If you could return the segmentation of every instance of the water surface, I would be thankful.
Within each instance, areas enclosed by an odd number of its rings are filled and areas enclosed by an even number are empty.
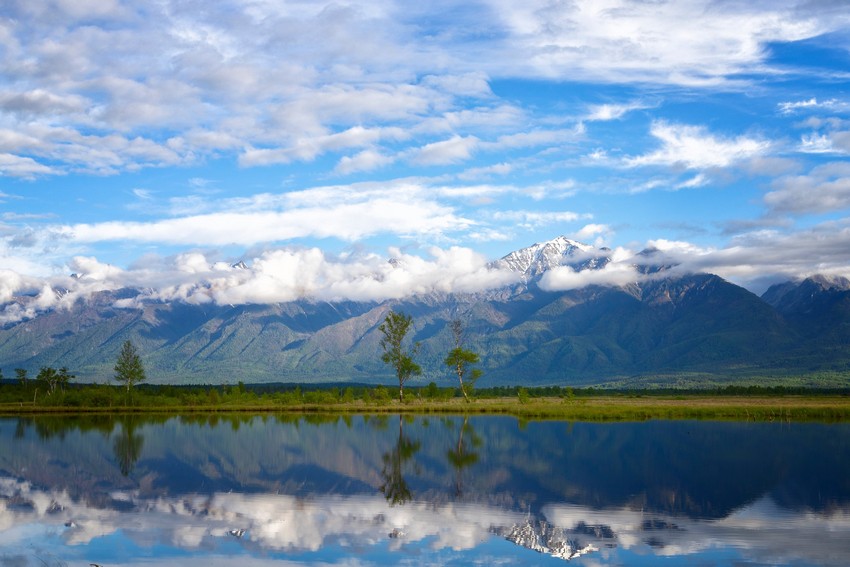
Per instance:
[[[204,565],[358,564],[513,565],[535,564],[618,565],[850,565],[850,427],[846,424],[739,423],[696,421],[656,421],[637,423],[520,422],[508,417],[268,417],[208,418],[49,418],[0,420],[0,566],[61,565]]]

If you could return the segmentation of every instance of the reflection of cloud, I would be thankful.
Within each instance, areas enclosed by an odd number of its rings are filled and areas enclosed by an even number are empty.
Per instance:
[[[546,541],[560,544],[567,555],[581,549],[635,550],[660,556],[693,556],[730,546],[747,558],[774,564],[801,562],[836,566],[846,561],[846,541],[850,533],[850,510],[840,510],[824,515],[780,509],[768,498],[757,501],[720,520],[704,520],[642,512],[626,508],[600,509],[554,503],[544,507],[545,524],[527,515],[484,504],[435,505],[421,500],[402,506],[391,506],[379,495],[298,498],[286,495],[225,493],[144,499],[132,493],[113,494],[114,501],[126,500],[122,506],[108,510],[70,499],[65,492],[36,490],[30,484],[3,477],[0,482],[0,545],[9,550],[26,549],[37,538],[44,538],[45,533],[60,533],[62,538],[50,552],[61,557],[64,545],[82,547],[108,535],[126,537],[141,547],[163,545],[214,557],[225,542],[239,541],[244,553],[263,556],[271,552],[316,551],[333,544],[354,551],[387,544],[392,551],[413,544],[426,545],[431,550],[474,550],[494,534],[535,533],[530,537],[512,539],[539,543],[542,532],[559,535]],[[13,508],[6,504],[11,498],[20,504]],[[404,533],[403,537],[391,538],[390,533]]]
[[[617,545],[626,549],[651,545],[652,553],[661,556],[697,555],[702,552],[732,547],[754,562],[769,564],[793,564],[844,565],[847,560],[846,542],[850,532],[850,508],[825,515],[780,509],[767,497],[737,510],[721,520],[702,520],[676,516],[663,516],[625,508],[597,510],[567,505],[548,505],[542,512],[551,523],[564,527],[580,524],[609,526],[615,535]]]

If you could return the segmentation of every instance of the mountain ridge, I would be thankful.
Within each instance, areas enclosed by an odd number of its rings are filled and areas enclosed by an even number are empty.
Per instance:
[[[650,376],[705,375],[724,380],[753,375],[848,371],[850,357],[850,279],[817,277],[772,287],[760,297],[713,274],[677,274],[663,267],[650,278],[619,285],[592,285],[560,291],[540,287],[542,276],[564,266],[576,272],[605,271],[611,253],[561,237],[514,252],[491,264],[523,274],[518,284],[479,292],[433,292],[403,299],[328,302],[307,299],[271,304],[225,305],[159,301],[134,302],[128,307],[118,307],[139,292],[131,289],[97,292],[65,309],[55,309],[0,328],[0,368],[26,368],[35,373],[41,366],[67,367],[83,381],[109,381],[120,343],[131,339],[141,351],[152,382],[179,383],[289,382],[387,382],[393,378],[381,362],[378,326],[390,309],[402,310],[414,318],[413,340],[421,344],[418,359],[424,370],[423,382],[453,383],[442,362],[452,343],[447,323],[460,317],[466,327],[468,346],[480,354],[488,384],[600,384],[612,381],[638,383]]]

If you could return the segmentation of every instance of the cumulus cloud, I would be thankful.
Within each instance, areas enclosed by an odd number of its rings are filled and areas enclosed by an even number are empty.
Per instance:
[[[180,301],[196,304],[264,304],[298,300],[339,301],[379,301],[432,293],[475,292],[499,288],[520,282],[520,275],[488,262],[488,258],[462,247],[429,248],[425,257],[392,248],[386,256],[365,253],[330,256],[316,248],[280,248],[267,250],[249,260],[249,268],[235,267],[208,254],[188,251],[169,258],[145,257],[126,270],[87,256],[76,256],[66,268],[76,276],[26,276],[8,268],[0,272],[0,303],[5,303],[0,318],[4,323],[30,318],[47,309],[66,308],[98,291],[130,288],[145,290],[136,297],[121,301],[119,306],[132,307],[149,300]],[[569,266],[558,266],[543,275],[540,286],[553,291],[575,289],[590,285],[621,286],[656,278],[692,273],[713,273],[761,293],[769,284],[818,274],[850,276],[850,252],[845,244],[850,240],[850,218],[786,234],[767,227],[734,236],[725,247],[708,247],[684,241],[651,240],[643,247],[652,253],[648,256],[638,255],[639,249],[588,250],[582,258],[605,257],[609,260],[602,269],[577,271]],[[512,224],[578,220],[573,212],[541,217],[519,210]],[[610,232],[608,225],[587,224],[576,232],[582,239],[597,236],[597,247]],[[506,237],[504,232],[482,227],[470,238],[497,241]],[[648,262],[671,268],[648,276],[635,266]]]
[[[525,65],[525,73],[533,72],[546,77],[563,77],[566,72],[576,78],[616,82],[660,82],[696,86],[715,85],[734,82],[734,76],[763,68],[767,53],[764,46],[770,42],[796,41],[822,34],[840,27],[846,19],[821,12],[813,5],[809,10],[789,2],[774,3],[769,6],[759,3],[725,3],[721,5],[707,1],[655,3],[636,3],[620,0],[589,5],[584,3],[566,4],[549,0],[535,0],[519,4],[508,0],[491,0],[487,3],[494,8],[518,49],[514,57],[507,53],[501,64]]]
[[[764,202],[773,213],[807,214],[821,213],[844,210],[850,207],[850,164],[843,162],[832,162],[816,167],[805,175],[795,175],[781,177],[773,182],[770,190],[764,195]]]
[[[420,165],[441,165],[462,162],[470,159],[479,142],[478,138],[472,137],[453,136],[451,139],[445,140],[428,144],[411,152],[410,156],[410,160],[413,164]]]
[[[41,175],[51,175],[61,173],[54,168],[39,162],[29,157],[24,157],[7,153],[0,154],[0,175],[10,177],[19,177],[27,179],[32,179]]]
[[[341,174],[348,174],[358,172],[372,171],[390,164],[394,161],[394,158],[384,155],[377,151],[373,150],[365,150],[352,156],[342,156],[334,171]]]
[[[126,288],[140,289],[139,296],[118,302],[119,306],[132,307],[149,300],[181,301],[193,304],[265,304],[299,300],[334,301],[379,301],[432,293],[465,293],[497,288],[519,281],[516,274],[490,266],[485,257],[467,248],[455,247],[445,249],[431,247],[426,258],[391,248],[389,256],[367,255],[328,256],[317,248],[292,248],[268,250],[251,260],[247,268],[235,267],[197,252],[183,253],[168,259],[147,258],[128,269],[122,269],[99,261],[92,257],[76,256],[67,267],[75,275],[40,278],[23,276],[11,270],[0,270],[0,303],[7,304],[0,313],[3,323],[32,317],[45,310],[66,308],[96,292]]]
[[[558,266],[544,273],[540,281],[540,288],[549,291],[563,291],[581,288],[593,285],[608,286],[623,286],[645,280],[646,276],[640,274],[638,270],[632,263],[622,262],[610,262],[602,268],[597,270],[586,270],[578,271],[568,266]]]
[[[658,120],[652,124],[651,135],[661,141],[661,148],[648,154],[626,159],[625,163],[631,167],[659,165],[664,166],[680,166],[690,169],[723,168],[744,160],[765,154],[770,149],[770,143],[766,141],[742,136],[731,139],[720,138],[709,133],[704,127],[669,123]]]
[[[464,248],[453,247],[446,250],[435,248],[429,249],[430,259],[393,250],[389,259],[372,255],[354,258],[330,258],[318,249],[282,249],[265,252],[253,261],[248,270],[210,265],[203,256],[196,254],[178,259],[181,271],[196,277],[186,278],[183,282],[151,292],[154,299],[181,300],[193,303],[242,304],[265,304],[305,299],[328,301],[374,301],[403,298],[418,294],[480,291],[500,287],[516,280],[516,276],[489,267],[484,257]]]
[[[611,227],[605,224],[592,223],[586,225],[579,230],[575,235],[576,238],[581,241],[589,241],[595,237],[597,238],[597,246],[601,244],[603,238],[613,234]]]
[[[539,129],[543,123],[531,111],[499,99],[490,85],[495,79],[518,78],[712,86],[745,83],[744,74],[765,71],[769,43],[798,41],[834,31],[847,23],[841,14],[783,2],[769,5],[697,1],[656,5],[617,0],[601,5],[586,6],[539,0],[518,4],[503,0],[488,0],[450,18],[435,17],[433,10],[394,2],[354,6],[317,3],[275,7],[265,2],[216,4],[201,11],[189,11],[179,2],[63,2],[19,2],[9,5],[1,39],[9,62],[4,72],[15,88],[0,88],[0,113],[9,129],[22,135],[15,146],[6,148],[4,174],[30,178],[75,170],[108,174],[144,167],[198,162],[206,158],[236,155],[243,166],[291,163],[353,148],[370,149],[389,124],[408,132],[448,133],[457,137],[412,149],[415,162],[430,165],[463,162],[491,134],[504,145],[521,143],[522,137],[512,139],[518,126]],[[601,104],[589,109],[588,120],[612,120],[643,106],[643,102]],[[839,100],[781,102],[779,112],[790,112],[810,106],[837,107]]]

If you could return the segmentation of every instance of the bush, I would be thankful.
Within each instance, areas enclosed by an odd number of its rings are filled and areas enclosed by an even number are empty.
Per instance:
[[[530,397],[529,393],[527,389],[523,387],[518,390],[517,394],[520,404],[526,404],[530,401]]]
[[[382,386],[377,386],[370,392],[371,396],[371,400],[378,405],[386,405],[390,403],[391,397],[389,391],[386,387]]]

